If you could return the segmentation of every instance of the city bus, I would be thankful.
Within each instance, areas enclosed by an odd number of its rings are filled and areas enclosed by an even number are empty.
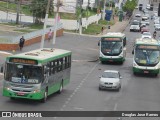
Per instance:
[[[160,68],[160,46],[158,41],[152,38],[139,38],[135,40],[134,48],[132,54],[134,54],[133,61],[133,72],[136,76],[137,73],[149,74],[152,74],[156,76],[158,75]]]
[[[71,60],[71,55],[72,55],[71,51],[69,51],[61,49],[43,48],[44,49],[39,49],[23,53],[10,56],[9,55],[6,59],[4,73],[3,92],[3,96],[10,97],[11,99],[20,98],[28,99],[39,100],[43,102],[46,102],[48,96],[56,92],[61,93],[64,86],[68,84],[70,80]]]
[[[99,44],[100,54],[99,58],[102,64],[106,62],[119,62],[123,64],[124,60],[125,62],[126,51],[126,47],[125,49],[126,43],[126,38],[125,34],[118,32],[110,32],[102,36],[100,41]]]

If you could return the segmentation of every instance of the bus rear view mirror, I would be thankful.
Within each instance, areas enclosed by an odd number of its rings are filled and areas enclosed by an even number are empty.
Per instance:
[[[134,54],[134,50],[132,50],[132,54]]]

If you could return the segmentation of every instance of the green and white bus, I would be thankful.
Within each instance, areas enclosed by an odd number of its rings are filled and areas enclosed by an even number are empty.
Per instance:
[[[134,54],[133,61],[133,73],[135,74],[139,73],[148,74],[152,74],[156,76],[157,76],[160,70],[160,49],[159,42],[157,40],[150,38],[151,39],[147,38],[140,38],[135,40],[134,48],[132,53]]]
[[[40,100],[44,102],[47,100],[47,96],[48,96],[56,92],[61,93],[62,90],[65,85],[69,83],[70,79],[71,61],[71,51],[64,50],[60,49],[44,48],[43,49],[39,49],[15,55],[9,56],[6,59],[4,74],[3,92],[3,96],[10,97],[11,99],[18,98],[23,98],[27,99]]]
[[[107,62],[118,62],[123,63],[125,61],[126,51],[125,44],[126,46],[126,38],[125,34],[118,32],[110,32],[102,36],[100,42],[99,41],[100,51],[100,57],[99,55],[100,60],[102,63]]]

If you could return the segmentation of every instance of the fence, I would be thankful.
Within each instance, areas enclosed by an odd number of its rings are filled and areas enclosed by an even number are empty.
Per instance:
[[[44,30],[42,29],[37,31],[36,31],[22,35],[18,36],[11,40],[13,41],[10,42],[14,43],[18,43],[20,38],[21,38],[23,35],[26,40],[34,38],[38,36],[44,35],[43,34]],[[54,26],[52,27],[46,28],[45,33],[46,35],[48,33],[50,29],[53,31],[54,31]],[[59,30],[63,28],[63,24],[62,23],[58,23],[57,28],[57,30]]]

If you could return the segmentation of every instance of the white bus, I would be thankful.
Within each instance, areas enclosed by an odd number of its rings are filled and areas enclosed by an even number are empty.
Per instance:
[[[126,51],[125,44],[126,46],[126,38],[125,34],[118,32],[112,32],[108,33],[102,36],[100,41],[99,44],[100,54],[99,58],[102,64],[105,62],[118,62],[123,63],[125,61]]]
[[[133,52],[134,55],[133,60],[133,73],[135,74],[139,73],[148,74],[152,74],[156,76],[158,75],[160,68],[160,46],[158,41],[154,39],[150,38],[151,39],[147,38],[138,38],[140,39],[136,39]]]

